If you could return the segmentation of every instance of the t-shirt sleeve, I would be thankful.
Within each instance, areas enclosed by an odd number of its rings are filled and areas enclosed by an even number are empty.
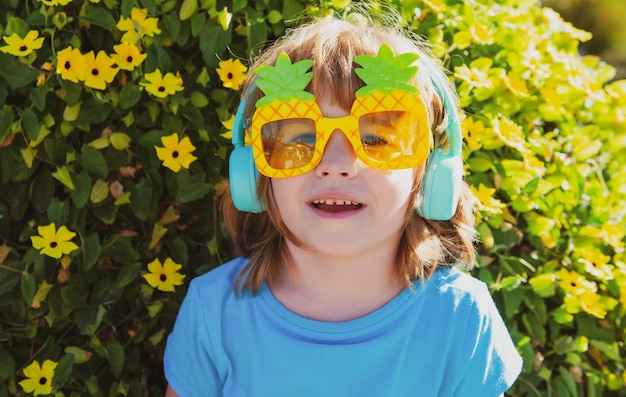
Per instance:
[[[499,396],[511,387],[519,375],[522,365],[522,360],[516,349],[503,320],[494,302],[485,285],[481,285],[473,303],[465,335],[461,353],[460,380],[458,387],[454,394],[459,397],[470,396],[493,397]]]
[[[172,332],[169,336],[167,341],[164,358],[164,366],[165,376],[172,389],[181,397],[197,397],[206,396],[217,397],[222,396],[221,383],[212,359],[213,353],[205,315],[200,300],[198,291],[192,281],[188,292],[181,306]]]

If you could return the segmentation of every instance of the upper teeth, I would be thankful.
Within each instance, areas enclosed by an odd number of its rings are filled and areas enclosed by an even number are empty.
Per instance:
[[[358,205],[358,203],[350,200],[344,200],[338,199],[340,200],[327,199],[323,200],[325,199],[320,200],[318,199],[313,201],[313,204],[317,204],[336,205]]]

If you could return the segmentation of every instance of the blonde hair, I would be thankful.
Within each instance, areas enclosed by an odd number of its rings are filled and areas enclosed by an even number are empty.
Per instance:
[[[445,132],[447,122],[442,103],[433,86],[431,77],[441,82],[448,82],[442,67],[438,65],[424,43],[415,38],[411,38],[396,28],[357,25],[337,18],[326,18],[305,24],[289,32],[255,59],[249,70],[259,65],[273,65],[278,55],[284,51],[294,63],[305,58],[314,61],[313,77],[309,90],[318,97],[323,93],[331,93],[339,106],[349,109],[355,99],[354,92],[364,84],[354,73],[353,59],[357,54],[375,55],[383,43],[390,45],[396,54],[412,52],[420,55],[419,70],[413,82],[420,90],[422,97],[429,111],[430,122],[437,147],[445,146],[448,141]],[[410,287],[415,280],[427,280],[438,267],[458,264],[468,268],[472,266],[475,260],[474,244],[476,235],[472,195],[466,183],[462,183],[461,196],[456,212],[449,221],[433,221],[422,218],[414,211],[422,198],[419,192],[424,170],[423,166],[418,169],[413,187],[414,199],[413,206],[407,211],[405,226],[398,249],[396,269],[399,277]],[[259,291],[263,282],[275,279],[283,263],[288,263],[290,259],[286,245],[287,239],[297,245],[302,245],[282,221],[272,191],[270,179],[261,175],[257,184],[257,195],[265,205],[266,211],[259,214],[239,212],[234,206],[229,193],[225,194],[222,207],[226,228],[232,239],[234,254],[250,258],[249,262],[239,275],[235,285],[235,292],[251,290],[254,295]],[[254,104],[261,94],[257,89],[250,87],[254,77],[249,73],[244,89],[247,101],[245,114],[251,116]],[[444,88],[455,98],[452,88],[447,84]]]

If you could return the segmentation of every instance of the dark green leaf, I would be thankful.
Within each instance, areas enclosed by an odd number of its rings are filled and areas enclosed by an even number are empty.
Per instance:
[[[136,184],[128,186],[128,191],[131,192],[131,199],[130,208],[138,219],[142,220],[146,220],[150,209],[153,197],[152,187],[149,180],[146,178],[141,178],[141,180]]]
[[[122,0],[121,2],[121,6],[120,8],[122,16],[126,18],[129,18],[132,10],[135,5],[135,1],[133,0]]]
[[[87,297],[89,293],[89,289],[80,285],[64,285],[61,289],[61,296],[64,302],[71,307],[75,308],[79,308],[84,307]]]
[[[124,348],[118,341],[113,341],[106,344],[105,346],[107,354],[107,358],[109,363],[109,367],[114,377],[119,378],[121,374],[124,367],[125,357]]]
[[[81,268],[85,272],[91,269],[97,262],[99,258],[102,249],[100,243],[98,235],[94,233],[88,236],[82,240],[81,249],[81,254],[78,258],[78,262],[82,265]]]
[[[172,40],[177,41],[181,28],[181,21],[175,13],[172,12],[167,14],[162,17],[165,27],[169,33]]]
[[[39,128],[39,122],[36,114],[29,108],[25,108],[22,113],[22,118],[21,120],[24,130],[27,134],[32,140],[36,140],[38,136]]]
[[[40,212],[45,212],[47,209],[54,193],[55,185],[54,179],[51,175],[50,172],[46,170],[41,172],[34,177],[31,189],[31,201],[34,208]]]
[[[13,357],[10,352],[5,349],[0,347],[0,379],[12,379],[15,374],[15,361]]]
[[[95,176],[101,178],[105,178],[108,176],[109,172],[108,166],[104,157],[100,151],[89,146],[83,146],[82,151],[77,157],[78,162],[84,167],[86,171]]]
[[[66,102],[69,106],[74,106],[79,102],[82,91],[82,84],[74,83],[68,80],[61,79],[61,85],[65,92],[64,98]]]
[[[138,262],[129,262],[123,266],[116,280],[115,285],[119,288],[123,288],[132,282],[136,279],[142,266],[142,264]]]
[[[52,380],[52,384],[54,388],[58,390],[64,385],[71,375],[74,362],[74,356],[71,354],[66,354],[59,360],[57,365],[54,371],[54,375]]]
[[[97,6],[92,6],[87,3],[83,6],[84,13],[79,18],[82,20],[90,23],[104,28],[109,31],[114,29],[117,23],[110,13],[105,9],[101,7]]]
[[[110,113],[112,109],[110,105],[105,103],[101,103],[97,101],[94,98],[90,97],[82,103],[80,112],[76,121],[76,124],[96,124],[104,122]]]
[[[188,103],[187,105],[182,108],[180,114],[191,122],[195,128],[200,129],[205,128],[205,124],[203,116],[200,110],[192,104]]]
[[[11,107],[3,107],[0,111],[0,143],[4,142],[5,138],[8,136],[11,126],[13,122],[14,115],[13,111]]]
[[[10,291],[19,283],[21,278],[19,269],[24,265],[18,262],[5,262],[1,268],[0,266],[0,296]]]
[[[87,171],[82,171],[81,173],[72,177],[75,188],[73,191],[70,191],[70,195],[74,204],[78,209],[83,208],[88,201],[92,185],[92,179],[89,175]]]
[[[31,89],[29,93],[29,97],[31,102],[38,110],[43,111],[45,107],[46,103],[46,92],[43,87],[37,87],[32,89]]]
[[[5,80],[10,89],[15,90],[29,85],[35,81],[39,73],[31,69],[25,64],[18,61],[16,57],[0,52],[0,74]]]
[[[48,221],[55,224],[57,228],[61,226],[66,224],[68,219],[70,210],[68,202],[62,201],[55,197],[53,197],[50,201],[47,211]]]
[[[221,27],[212,21],[209,20],[205,23],[204,28],[199,35],[199,46],[205,63],[210,67],[216,67],[220,60],[220,56],[231,42],[231,34],[230,30],[225,32]]]
[[[177,173],[178,177],[177,182],[177,189],[175,193],[176,201],[181,203],[185,203],[197,200],[203,198],[210,191],[211,185],[205,182],[205,173],[196,174],[189,177],[187,173]]]
[[[202,30],[206,22],[206,17],[204,13],[195,13],[190,19],[191,29],[191,33],[193,37],[197,37]]]
[[[28,273],[23,273],[21,278],[20,289],[24,300],[27,304],[31,303],[35,293],[36,289],[36,283],[35,279],[32,274]]]
[[[122,89],[120,93],[120,106],[124,109],[129,109],[138,103],[142,95],[142,91],[139,86],[132,83],[127,83]]]

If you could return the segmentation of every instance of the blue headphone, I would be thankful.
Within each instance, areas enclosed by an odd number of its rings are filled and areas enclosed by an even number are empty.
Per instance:
[[[431,73],[431,80],[441,100],[448,117],[448,125],[445,133],[449,137],[450,143],[449,151],[445,152],[440,148],[436,148],[429,156],[427,162],[421,188],[422,199],[416,211],[425,219],[446,221],[450,219],[455,214],[459,199],[463,175],[463,167],[461,154],[462,148],[462,135],[457,112],[453,100],[441,81]],[[229,177],[231,194],[234,205],[240,211],[258,213],[265,211],[265,206],[257,196],[256,191],[259,172],[254,162],[251,146],[244,146],[245,119],[244,114],[246,103],[246,94],[240,103],[235,116],[232,132],[232,141],[234,148],[229,159]]]

